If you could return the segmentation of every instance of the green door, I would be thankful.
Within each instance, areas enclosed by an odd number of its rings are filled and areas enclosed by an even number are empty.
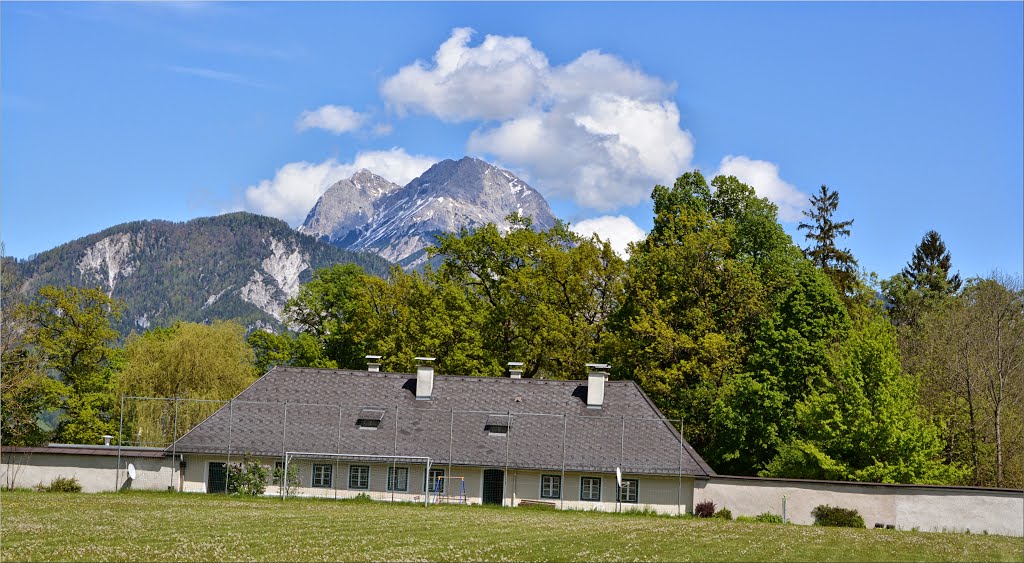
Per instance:
[[[227,480],[226,463],[222,462],[209,462],[208,466],[207,493],[226,493],[227,487]]]

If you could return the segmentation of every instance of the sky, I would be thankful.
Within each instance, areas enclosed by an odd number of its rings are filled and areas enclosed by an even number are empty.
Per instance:
[[[1024,269],[1024,3],[739,3],[48,3],[2,2],[0,6],[0,230],[6,255],[23,258],[120,223],[144,219],[181,221],[240,209],[275,216],[297,227],[329,185],[364,167],[403,185],[437,161],[475,155],[516,173],[546,197],[556,214],[582,232],[596,232],[620,249],[652,227],[650,189],[691,170],[734,175],[779,206],[780,222],[800,246],[808,245],[798,225],[810,197],[823,183],[840,194],[836,219],[854,219],[847,245],[865,270],[885,278],[900,272],[927,230],[938,230],[963,278]]]

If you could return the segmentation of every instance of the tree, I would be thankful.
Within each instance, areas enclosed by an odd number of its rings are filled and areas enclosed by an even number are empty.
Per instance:
[[[298,328],[300,332],[310,335],[319,343],[322,353],[318,357],[309,359],[324,364],[328,361],[339,367],[354,367],[360,364],[368,352],[363,343],[354,339],[358,324],[354,319],[356,303],[355,293],[370,278],[356,264],[337,264],[316,271],[311,281],[302,286],[297,296],[289,300],[284,309],[284,316],[288,323]]]
[[[969,280],[961,295],[944,303],[922,317],[920,331],[914,334],[917,353],[915,364],[922,375],[923,403],[945,426],[946,454],[951,461],[965,464],[972,469],[971,484],[1020,487],[1024,482],[1020,451],[1024,451],[1024,417],[1019,406],[1024,400],[1024,289],[1020,278],[996,274],[988,277]]]
[[[902,271],[902,275],[910,281],[911,287],[920,291],[948,295],[953,295],[960,290],[962,283],[958,273],[951,274],[951,256],[937,231],[930,230],[924,236],[916,248],[910,262]]]
[[[67,392],[63,384],[47,377],[44,371],[43,360],[35,346],[37,328],[31,321],[27,304],[11,301],[13,281],[10,277],[9,271],[5,268],[3,288],[0,293],[3,297],[3,313],[0,317],[0,395],[0,433],[4,445],[43,445],[49,440],[51,432],[41,426],[39,418],[41,413],[59,408],[61,398]]]
[[[836,222],[832,220],[833,214],[837,211],[839,203],[839,193],[829,189],[826,185],[822,185],[818,193],[810,198],[812,210],[803,212],[813,223],[799,223],[798,230],[807,230],[806,238],[814,243],[804,250],[804,254],[817,266],[823,270],[844,298],[852,293],[856,284],[856,272],[857,262],[848,248],[843,249],[837,248],[836,241],[839,237],[849,236],[853,219]]]
[[[153,329],[142,334],[134,334],[126,341],[124,366],[116,380],[118,392],[128,396],[153,397],[223,401],[231,399],[255,380],[253,351],[246,342],[244,328],[232,321],[215,321],[209,325],[179,322],[170,327]],[[209,415],[218,404],[184,401],[142,401],[126,403],[126,419],[136,434],[146,443],[168,444],[176,436],[180,436]]]
[[[119,334],[112,327],[120,317],[124,305],[97,288],[89,288],[45,286],[39,290],[36,300],[29,305],[27,311],[29,322],[34,326],[31,341],[49,375],[66,386],[60,404],[62,410],[54,439],[67,443],[98,443],[104,434],[112,434],[118,424],[113,420],[116,407],[109,384],[112,370],[116,367],[117,351],[114,345]]]

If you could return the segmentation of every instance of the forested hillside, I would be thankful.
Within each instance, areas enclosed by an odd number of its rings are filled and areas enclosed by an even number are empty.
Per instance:
[[[60,246],[23,261],[5,260],[4,267],[17,281],[17,291],[28,297],[44,285],[97,287],[125,304],[124,313],[116,327],[122,335],[156,326],[165,326],[179,320],[203,322],[215,319],[234,320],[247,327],[263,326],[281,329],[280,310],[286,300],[295,295],[301,283],[308,280],[315,269],[338,263],[355,263],[369,273],[379,275],[387,273],[388,263],[376,255],[342,250],[293,231],[284,221],[248,213],[234,213],[177,223],[165,221],[142,221],[122,224]]]

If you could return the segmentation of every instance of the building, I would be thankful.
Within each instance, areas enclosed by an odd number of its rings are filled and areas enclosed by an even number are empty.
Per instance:
[[[523,380],[516,364],[505,379],[435,375],[427,360],[414,374],[376,372],[376,364],[364,371],[276,367],[166,450],[184,459],[180,480],[181,491],[224,492],[226,465],[248,456],[269,467],[296,467],[297,481],[283,491],[276,482],[267,493],[344,498],[364,494],[374,498],[418,502],[447,501],[517,505],[524,501],[548,503],[564,508],[612,510],[647,509],[676,514],[692,511],[694,484],[715,474],[633,381],[609,381],[602,365],[593,365],[586,381]]]

